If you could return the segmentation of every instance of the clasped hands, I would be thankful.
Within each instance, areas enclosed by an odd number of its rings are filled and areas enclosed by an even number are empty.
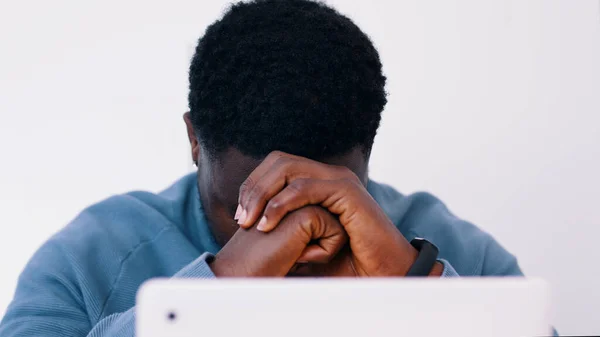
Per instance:
[[[272,277],[293,275],[300,276],[404,276],[417,257],[417,252],[398,230],[368,192],[357,176],[345,167],[329,165],[308,159],[276,151],[268,155],[262,163],[253,171],[240,188],[238,208],[235,217],[241,227],[211,262],[211,268],[217,277]],[[438,262],[431,275],[440,275],[443,268]]]

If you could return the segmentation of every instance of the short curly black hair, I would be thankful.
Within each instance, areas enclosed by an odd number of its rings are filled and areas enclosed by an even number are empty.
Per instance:
[[[253,158],[262,158],[271,151],[278,150],[314,159],[326,158],[347,153],[359,145],[367,156],[370,152],[386,102],[385,81],[379,55],[370,39],[348,18],[322,3],[308,0],[255,0],[233,4],[221,19],[210,25],[199,40],[189,71],[189,105],[192,123],[201,144],[212,156],[232,147]]]

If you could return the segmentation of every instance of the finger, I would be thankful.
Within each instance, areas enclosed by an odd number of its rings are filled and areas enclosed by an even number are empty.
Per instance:
[[[292,173],[288,167],[294,166],[290,163],[294,160],[287,157],[278,157],[280,158],[268,167],[262,176],[250,187],[241,192],[240,197],[240,202],[241,208],[245,210],[245,217],[240,219],[237,223],[244,228],[250,228],[257,220],[269,197],[284,188],[287,182],[287,175]]]
[[[264,209],[263,216],[258,224],[257,229],[264,232],[269,232],[275,228],[286,214],[307,205],[318,205],[324,202],[328,195],[334,194],[339,191],[343,192],[337,181],[312,179],[296,179],[288,185],[276,195],[270,199]],[[335,196],[331,199],[335,200]]]
[[[297,217],[298,230],[310,236],[305,247],[297,260],[295,261],[316,262],[326,263],[342,249],[348,241],[348,237],[342,226],[336,217],[321,207],[317,206],[309,206],[289,214]],[[316,243],[310,245],[311,241]]]
[[[339,178],[358,179],[350,170],[344,167],[329,165],[303,158],[297,157],[283,157],[272,165],[270,169],[255,183],[251,190],[247,190],[241,200],[242,207],[247,211],[247,217],[244,225],[252,224],[257,221],[269,200],[277,194],[287,185],[298,179],[312,178],[326,180]]]
[[[336,254],[327,251],[318,245],[308,245],[302,254],[298,259],[297,263],[321,263],[325,264],[331,261]]]
[[[333,259],[325,264],[316,263],[307,265],[311,267],[308,271],[311,275],[325,277],[357,277],[358,275],[354,267],[352,253],[348,245],[346,245],[341,251],[337,253]],[[305,270],[299,270],[302,272]]]
[[[331,257],[335,256],[346,244],[348,241],[348,236],[346,232],[336,216],[323,208],[319,207],[311,206],[317,220],[312,222],[312,239],[317,241],[317,245],[323,249]]]
[[[307,205],[320,205],[326,208],[333,214],[340,215],[344,213],[352,206],[349,201],[352,197],[353,191],[351,190],[359,186],[346,180],[327,180],[305,179],[298,179],[291,183],[269,201],[266,206],[262,217],[256,229],[267,233],[276,227],[286,214]]]
[[[238,200],[238,207],[235,214],[234,219],[237,220],[240,225],[245,225],[244,228],[250,227],[247,224],[253,224],[249,221],[246,221],[247,217],[247,212],[242,206],[241,200],[244,195],[253,188],[255,184],[279,158],[285,154],[282,152],[277,151],[273,151],[257,166],[245,180],[241,185],[239,189]]]

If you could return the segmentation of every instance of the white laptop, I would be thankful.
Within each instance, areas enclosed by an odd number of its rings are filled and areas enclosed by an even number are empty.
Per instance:
[[[463,337],[472,336],[551,336],[551,329],[548,320],[549,297],[547,284],[540,280],[520,278],[388,279],[291,279],[273,279],[151,280],[143,285],[137,295],[136,314],[137,337],[239,336],[244,337],[306,337],[435,336]]]

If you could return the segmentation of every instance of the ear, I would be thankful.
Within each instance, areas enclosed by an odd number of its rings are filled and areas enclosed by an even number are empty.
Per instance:
[[[192,159],[195,165],[198,166],[198,161],[199,149],[200,151],[199,145],[198,138],[196,137],[194,129],[191,121],[191,117],[190,112],[186,112],[183,116],[184,121],[186,125],[187,132],[189,141],[190,142]]]

